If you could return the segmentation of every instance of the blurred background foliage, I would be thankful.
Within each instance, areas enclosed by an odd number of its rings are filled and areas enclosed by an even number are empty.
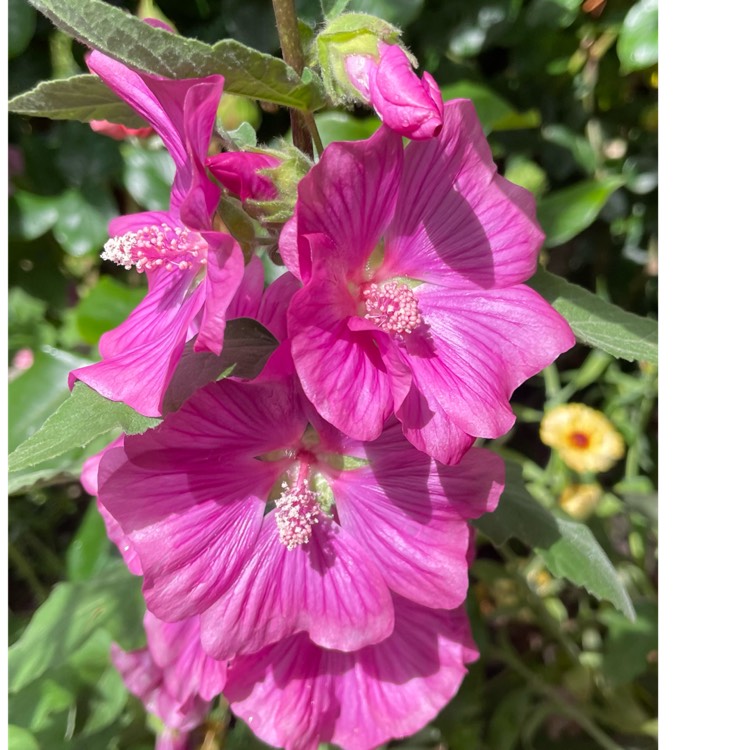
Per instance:
[[[549,572],[550,559],[511,539],[495,547],[480,533],[468,604],[482,657],[473,665],[458,696],[427,729],[393,747],[463,750],[651,748],[656,746],[657,650],[656,372],[654,366],[620,361],[578,345],[513,398],[519,422],[510,435],[489,445],[520,471],[534,500],[564,516],[583,520],[612,561],[638,611],[634,621]],[[442,86],[444,98],[469,97],[474,101],[501,172],[537,195],[540,220],[548,236],[541,258],[547,268],[638,315],[657,316],[657,12],[655,0],[353,0],[347,8],[372,13],[403,27],[405,43]],[[67,396],[67,371],[96,357],[98,337],[122,321],[145,293],[142,277],[99,261],[108,221],[117,214],[166,207],[173,168],[158,140],[116,141],[93,132],[86,124],[10,116],[9,335],[9,449],[33,433]],[[83,459],[107,440],[10,478],[10,643],[26,635],[11,657],[11,748],[147,748],[152,744],[149,721],[107,661],[112,637],[129,649],[143,642],[139,582],[123,572],[93,504],[77,481]],[[270,0],[163,0],[159,3],[116,3],[143,16],[163,16],[184,35],[211,42],[230,36],[265,52],[279,53]],[[539,423],[546,408],[571,401],[583,402],[605,413],[625,440],[626,456],[605,474],[579,477],[539,440]],[[9,0],[9,84],[11,97],[44,80],[84,72],[83,50],[21,0]],[[249,120],[262,143],[288,132],[288,113],[227,96],[219,113],[227,130]],[[264,747],[220,707],[195,736],[196,748]],[[317,113],[323,142],[367,137],[379,123],[360,111]],[[302,22],[313,29],[323,18],[319,0],[297,2]],[[598,486],[587,498],[570,501],[575,485],[582,482]]]

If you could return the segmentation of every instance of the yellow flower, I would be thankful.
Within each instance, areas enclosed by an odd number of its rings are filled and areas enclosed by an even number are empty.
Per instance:
[[[600,486],[596,484],[573,484],[566,487],[563,491],[559,499],[559,504],[566,513],[577,520],[583,520],[592,514],[602,495],[602,490]]]
[[[624,444],[622,438],[604,414],[583,404],[572,403],[556,407],[545,414],[540,427],[540,437],[544,443],[557,450],[565,463],[571,468],[580,473],[589,472],[605,472],[624,455]]]

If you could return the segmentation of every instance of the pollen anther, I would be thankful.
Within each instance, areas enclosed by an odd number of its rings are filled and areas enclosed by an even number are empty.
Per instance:
[[[167,224],[145,226],[135,232],[128,232],[108,240],[101,255],[103,259],[111,261],[128,269],[135,267],[138,272],[164,267],[170,271],[178,270],[183,271],[190,269],[194,263],[205,264],[205,242],[199,235],[184,228],[172,227]]]
[[[276,501],[276,512],[275,517],[280,541],[290,550],[309,541],[312,535],[312,529],[319,521],[321,510],[317,500],[317,493],[310,490],[308,481],[304,480],[301,484],[291,489],[286,481],[282,482],[282,494]]]
[[[364,298],[366,312],[364,317],[374,323],[384,331],[399,335],[412,333],[424,323],[415,294],[410,287],[399,281],[389,281],[381,284],[372,284],[365,288],[362,293]]]

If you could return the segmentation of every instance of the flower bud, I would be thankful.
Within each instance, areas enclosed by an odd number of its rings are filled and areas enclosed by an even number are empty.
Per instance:
[[[369,55],[351,55],[346,60],[346,67],[350,80],[366,101],[370,103],[385,124],[399,134],[415,140],[425,140],[436,136],[443,127],[443,102],[437,83],[427,71],[421,79],[414,73],[410,60],[399,46],[379,42],[377,59]]]
[[[376,17],[361,13],[347,13],[339,16],[331,21],[317,36],[314,49],[320,68],[326,92],[336,105],[351,104],[356,102],[369,103],[369,100],[363,99],[358,89],[352,84],[346,69],[346,59],[353,55],[366,55],[378,58],[378,41],[397,43],[401,33],[399,29]]]

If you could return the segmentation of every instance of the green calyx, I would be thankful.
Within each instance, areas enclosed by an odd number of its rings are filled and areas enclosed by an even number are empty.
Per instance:
[[[326,92],[334,104],[345,105],[363,101],[361,94],[351,83],[347,74],[345,63],[346,57],[352,55],[367,55],[378,58],[378,41],[397,44],[402,32],[396,27],[374,16],[362,13],[345,13],[331,20],[318,35],[314,47]]]

